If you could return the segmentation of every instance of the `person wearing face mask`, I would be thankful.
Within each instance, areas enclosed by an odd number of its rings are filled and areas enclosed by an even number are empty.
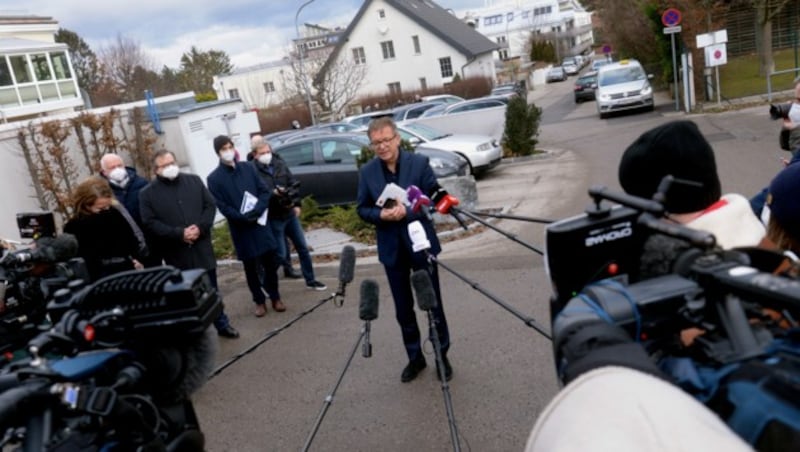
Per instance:
[[[284,312],[286,308],[280,297],[277,272],[280,262],[276,252],[278,247],[269,225],[265,218],[271,195],[269,189],[259,176],[253,165],[236,161],[234,146],[229,136],[220,135],[213,139],[213,145],[219,159],[219,165],[207,176],[207,185],[221,214],[226,217],[231,236],[238,259],[243,263],[246,280],[255,304],[254,315],[261,318],[267,313],[266,300],[262,287],[266,290],[275,312]],[[262,270],[264,278],[260,277]]]
[[[215,257],[212,244],[212,232],[216,209],[213,197],[200,178],[196,174],[181,173],[174,154],[167,150],[158,150],[153,157],[153,166],[156,176],[140,193],[139,205],[141,217],[145,228],[154,239],[154,244],[159,248],[166,264],[182,270],[200,268],[207,270],[213,286],[218,289]],[[239,332],[230,325],[230,321],[223,311],[214,323],[219,335],[228,338],[239,338]]]
[[[78,241],[78,255],[84,259],[91,279],[95,281],[105,276],[123,271],[143,268],[141,262],[144,239],[141,231],[121,204],[117,201],[107,180],[97,176],[91,176],[79,184],[72,192],[72,205],[73,215],[64,226],[63,231],[75,236]]]
[[[295,187],[298,182],[282,159],[273,157],[271,146],[263,140],[252,140],[253,165],[272,194],[269,205],[268,222],[270,226],[278,247],[277,253],[281,262],[289,261],[289,251],[286,245],[286,238],[290,239],[294,244],[298,254],[301,269],[307,288],[320,291],[326,290],[327,286],[315,279],[313,264],[305,239],[303,230],[299,220],[300,210],[300,204],[299,193]]]
[[[148,246],[148,254],[144,256],[142,262],[145,267],[149,267],[161,265],[162,259],[156,248],[152,246],[152,239],[144,228],[140,215],[139,202],[139,192],[148,184],[148,180],[138,175],[134,168],[126,167],[121,157],[113,152],[103,155],[100,161],[101,174],[108,182],[116,198],[125,208],[137,225],[145,234],[145,241]]]

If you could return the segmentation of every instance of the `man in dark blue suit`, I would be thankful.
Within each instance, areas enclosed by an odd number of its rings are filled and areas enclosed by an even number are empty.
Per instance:
[[[434,255],[442,251],[430,218],[422,212],[414,212],[398,200],[388,200],[382,207],[375,204],[387,184],[393,183],[405,189],[412,185],[419,187],[426,194],[433,193],[440,187],[426,157],[400,150],[400,138],[392,118],[382,117],[371,121],[367,132],[371,142],[370,148],[375,152],[376,157],[362,167],[360,173],[357,210],[361,218],[375,225],[376,230],[379,260],[384,266],[394,301],[397,320],[401,328],[404,343],[409,360],[401,375],[401,382],[411,382],[427,365],[421,348],[420,333],[414,310],[410,276],[413,270],[425,269],[429,271],[437,300],[437,305],[433,312],[437,332],[442,348],[445,374],[448,381],[452,375],[452,368],[446,356],[450,345],[448,327],[442,307],[437,267],[434,261],[429,263],[424,252],[413,252],[407,226],[411,221],[421,221],[431,245],[429,252]]]

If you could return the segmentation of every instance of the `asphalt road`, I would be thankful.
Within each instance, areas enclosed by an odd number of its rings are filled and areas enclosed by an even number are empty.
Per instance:
[[[226,369],[194,396],[209,451],[282,451],[302,449],[357,340],[362,323],[358,318],[358,286],[367,277],[380,283],[380,317],[372,323],[373,357],[365,359],[358,350],[342,379],[313,440],[311,451],[453,451],[441,384],[436,380],[432,354],[428,353],[428,367],[413,383],[400,384],[400,374],[406,360],[385,277],[374,256],[357,259],[356,278],[341,309],[327,302]],[[549,341],[506,310],[442,268],[442,291],[452,337],[451,359],[455,374],[449,386],[462,451],[521,451],[538,414],[557,391]],[[655,112],[621,115],[605,120],[598,119],[592,102],[574,106],[570,82],[549,85],[530,96],[544,111],[539,147],[549,151],[546,156],[503,165],[478,182],[480,207],[508,207],[513,214],[546,218],[562,218],[580,213],[589,201],[585,191],[590,185],[601,184],[616,188],[616,166],[625,147],[649,127],[687,116],[674,112],[674,104],[661,96]],[[541,256],[491,230],[446,244],[439,259],[521,313],[547,324],[549,287]],[[692,116],[714,145],[724,190],[750,195],[765,185],[780,168],[779,158],[785,154],[777,148],[777,125],[768,120],[766,107],[713,115]],[[330,286],[328,292],[310,292],[298,281],[280,281],[287,312],[258,319],[251,315],[252,306],[240,267],[220,268],[220,279],[228,313],[243,336],[237,340],[222,340],[217,362],[224,362],[324,299],[336,287],[337,264],[317,266],[318,277]],[[543,225],[505,220],[497,224],[531,246],[544,247]],[[418,313],[419,323],[424,330],[428,319]]]

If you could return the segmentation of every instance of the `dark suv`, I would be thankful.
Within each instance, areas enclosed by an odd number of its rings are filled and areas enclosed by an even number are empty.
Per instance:
[[[574,98],[576,103],[579,103],[585,100],[595,100],[595,89],[597,86],[597,71],[591,71],[582,75],[576,79],[574,89]]]

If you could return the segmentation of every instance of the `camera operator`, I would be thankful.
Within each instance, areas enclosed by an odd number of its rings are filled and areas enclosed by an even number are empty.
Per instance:
[[[327,289],[326,285],[316,280],[310,254],[305,239],[303,230],[299,220],[300,210],[300,203],[298,187],[299,182],[292,174],[285,162],[273,153],[270,145],[263,140],[253,140],[253,159],[252,163],[260,176],[272,193],[269,204],[268,221],[278,246],[277,255],[282,262],[290,261],[289,249],[286,245],[286,237],[291,240],[297,251],[303,276],[308,288],[321,291]]]
[[[793,252],[795,261],[800,254],[800,165],[790,165],[779,173],[773,180],[769,186],[766,204],[768,208],[767,237],[781,250]]]
[[[663,178],[671,174],[677,181],[671,185],[663,201],[667,219],[694,229],[706,231],[716,235],[717,245],[725,249],[759,245],[765,235],[765,229],[753,213],[747,200],[743,196],[736,194],[721,195],[721,184],[719,179],[713,150],[694,122],[682,120],[667,123],[645,132],[626,149],[620,161],[618,174],[620,183],[626,193],[649,199],[655,195]],[[646,240],[641,260],[640,277],[645,278],[671,272],[674,259],[690,247],[686,242],[659,234],[655,234]]]

